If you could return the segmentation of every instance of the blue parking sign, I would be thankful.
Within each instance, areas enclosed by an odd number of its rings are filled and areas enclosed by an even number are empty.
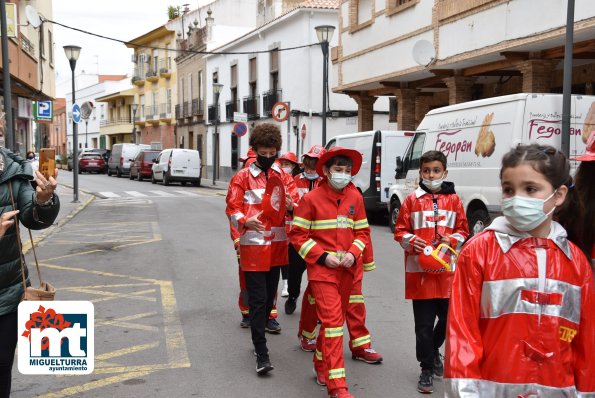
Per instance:
[[[36,106],[36,115],[35,115],[37,120],[52,121],[53,119],[53,102],[50,100],[46,100],[42,101],[37,101]]]

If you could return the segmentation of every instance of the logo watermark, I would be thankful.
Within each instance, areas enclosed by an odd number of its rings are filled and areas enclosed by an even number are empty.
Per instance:
[[[87,301],[24,301],[19,304],[18,313],[18,365],[19,371],[23,374],[90,374],[94,368],[94,308],[92,303]]]

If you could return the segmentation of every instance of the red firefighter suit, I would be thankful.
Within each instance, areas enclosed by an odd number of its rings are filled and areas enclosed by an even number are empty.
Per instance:
[[[320,362],[314,355],[314,363],[318,374],[325,375],[328,392],[340,388],[347,388],[345,377],[343,350],[343,326],[350,295],[358,269],[363,267],[361,255],[365,248],[370,242],[370,231],[361,195],[353,183],[349,183],[341,192],[335,192],[324,182],[321,186],[304,196],[294,214],[294,224],[290,235],[292,244],[306,262],[310,289],[316,302],[317,317],[322,323],[317,342],[317,350],[322,357]],[[352,253],[357,261],[349,268],[340,267],[333,269],[319,263],[325,257],[325,253],[331,253],[340,257]]]
[[[566,239],[566,230],[553,221],[548,238],[536,238],[513,229],[503,216],[493,221],[489,228],[469,241],[460,254],[453,284],[447,338],[445,372],[445,390],[448,397],[595,397],[595,297],[593,276],[588,261],[580,250]]]

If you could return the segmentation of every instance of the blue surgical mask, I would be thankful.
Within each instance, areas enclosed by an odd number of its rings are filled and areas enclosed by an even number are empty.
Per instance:
[[[319,178],[319,176],[316,172],[309,174],[311,173],[306,173],[304,170],[303,174],[306,179],[311,180],[315,180]]]
[[[444,174],[441,178],[434,180],[421,179],[424,185],[425,186],[432,191],[435,191],[440,188],[445,179]]]
[[[533,230],[543,223],[547,218],[555,209],[555,205],[551,211],[546,214],[544,211],[544,204],[553,197],[556,192],[555,190],[548,198],[544,199],[524,197],[525,196],[516,196],[502,200],[502,211],[507,220],[513,227],[519,231],[525,232]]]
[[[334,188],[338,189],[342,189],[346,186],[351,182],[352,178],[351,174],[343,173],[331,173],[331,177],[329,181],[329,182]]]

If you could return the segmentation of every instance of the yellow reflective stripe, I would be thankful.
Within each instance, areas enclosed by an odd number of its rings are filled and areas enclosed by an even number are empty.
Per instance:
[[[361,240],[357,239],[355,240],[354,240],[353,244],[358,247],[361,251],[363,251],[365,247],[365,245]]]
[[[325,337],[329,338],[338,337],[342,337],[343,335],[343,327],[338,327],[334,328],[325,328]]]
[[[338,369],[333,369],[329,370],[329,379],[344,378],[346,377],[344,368],[336,368]]]
[[[364,303],[364,296],[362,295],[350,295],[349,302],[350,303]]]
[[[311,332],[309,332],[305,330],[302,330],[302,336],[306,338],[311,340],[316,338],[316,328]]]
[[[249,315],[249,310],[243,310],[241,311],[242,315]]]
[[[314,305],[315,303],[315,298],[309,294],[308,293],[307,299],[309,303],[309,304]]]
[[[322,361],[323,359],[322,353],[316,349],[315,354],[315,356],[317,360]]]
[[[376,269],[375,261],[373,261],[369,263],[364,263],[363,267],[365,272],[371,271],[375,269]]]
[[[315,230],[330,229],[334,229],[338,228],[338,224],[337,219],[332,219],[330,220],[316,220],[312,222],[312,224],[311,229]],[[341,227],[345,228],[353,228],[354,223],[353,220],[345,218],[347,219],[344,220],[347,224]]]
[[[293,226],[297,226],[301,227],[305,229],[310,229],[311,223],[309,220],[299,217],[295,217],[293,220]]]
[[[239,236],[238,238],[234,239],[233,242],[234,244],[239,242],[240,240]]]
[[[359,229],[368,228],[369,226],[367,219],[365,219],[361,220],[355,221],[354,225],[354,229]]]
[[[270,313],[271,314],[275,315],[279,313],[278,312],[277,309],[272,309]]]
[[[352,340],[352,347],[357,347],[361,346],[365,344],[371,343],[371,336],[369,335],[365,336],[363,336],[359,338]]]
[[[299,254],[302,258],[305,258],[309,252],[316,244],[315,240],[309,239],[300,247]]]

